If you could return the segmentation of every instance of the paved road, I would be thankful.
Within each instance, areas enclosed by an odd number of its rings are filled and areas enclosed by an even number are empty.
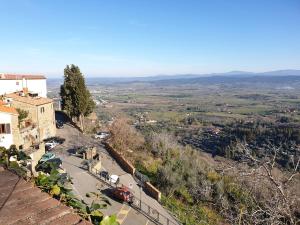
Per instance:
[[[69,149],[78,146],[96,146],[99,153],[100,152],[102,167],[111,174],[117,174],[120,178],[120,183],[129,186],[131,183],[133,192],[137,197],[141,196],[142,201],[154,208],[164,216],[168,218],[176,224],[175,220],[168,213],[157,201],[140,190],[132,176],[124,171],[108,153],[105,149],[99,142],[99,141],[81,133],[71,126],[65,124],[63,129],[57,129],[57,135],[66,139],[66,140],[62,145],[58,146],[54,149],[55,153],[60,156],[63,162],[63,166],[73,179],[73,186],[75,194],[89,203],[92,199],[86,198],[85,194],[92,191],[96,191],[99,187],[105,195],[107,193],[108,187],[96,178],[80,167],[81,159],[74,156],[70,156],[67,151]],[[151,225],[155,224],[142,214],[134,209],[113,199],[108,197],[111,203],[109,207],[102,212],[106,215],[116,214],[119,222],[123,225]]]

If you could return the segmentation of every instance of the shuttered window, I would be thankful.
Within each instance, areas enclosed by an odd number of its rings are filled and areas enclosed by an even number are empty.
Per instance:
[[[10,124],[0,124],[0,134],[10,134],[11,133]]]

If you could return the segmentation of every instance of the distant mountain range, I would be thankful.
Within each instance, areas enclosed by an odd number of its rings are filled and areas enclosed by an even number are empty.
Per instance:
[[[262,79],[263,78],[265,79],[273,77],[277,77],[277,81],[281,76],[285,81],[284,77],[289,77],[300,76],[300,70],[275,70],[277,71],[259,72],[259,73],[243,71],[234,71],[222,73],[197,74],[189,74],[167,75],[161,75],[141,77],[87,77],[85,82],[89,85],[97,85],[122,83],[143,82],[152,82],[156,83],[159,81],[163,81],[164,83],[174,81],[178,81],[175,83],[182,81],[190,83],[192,81],[201,81],[208,80],[212,81],[223,80],[231,80],[231,79],[235,80],[239,78],[245,78],[247,81],[250,78]],[[62,83],[62,79],[53,79],[49,78],[47,82],[51,85],[58,85]]]
[[[256,72],[238,71],[232,71],[223,73],[219,73],[199,74],[190,74],[170,75],[159,75],[155,76],[143,77],[137,78],[140,79],[144,79],[142,78],[149,80],[168,79],[187,78],[205,77],[220,76],[225,76],[240,77],[244,77],[263,76],[300,76],[300,70],[275,70],[277,71],[260,72],[254,73]]]

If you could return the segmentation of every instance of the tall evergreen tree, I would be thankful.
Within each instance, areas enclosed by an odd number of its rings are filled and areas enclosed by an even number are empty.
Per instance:
[[[78,120],[83,131],[84,127],[83,124],[84,116],[88,116],[95,108],[95,104],[92,98],[90,93],[85,84],[85,79],[78,66],[72,64],[69,66],[68,64],[64,70],[64,82],[61,86],[60,94],[62,101],[62,109],[66,111],[66,112],[72,119],[77,117],[77,122]]]

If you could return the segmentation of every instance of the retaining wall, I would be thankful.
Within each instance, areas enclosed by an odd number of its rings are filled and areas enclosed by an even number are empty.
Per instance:
[[[110,145],[109,143],[105,143],[106,148],[113,157],[121,166],[126,172],[131,174],[134,175],[135,171],[135,167],[128,161],[119,153],[111,146]]]
[[[149,182],[145,182],[145,190],[147,193],[149,195],[158,201],[162,200],[161,199],[161,192],[156,188]]]
[[[133,175],[135,174],[135,167],[128,161],[118,152],[108,143],[106,142],[104,143],[106,147],[106,148],[108,151],[113,157],[121,166],[125,171]],[[149,182],[145,182],[145,186],[144,186],[146,193],[158,201],[162,200],[161,199],[161,192],[156,188]]]

